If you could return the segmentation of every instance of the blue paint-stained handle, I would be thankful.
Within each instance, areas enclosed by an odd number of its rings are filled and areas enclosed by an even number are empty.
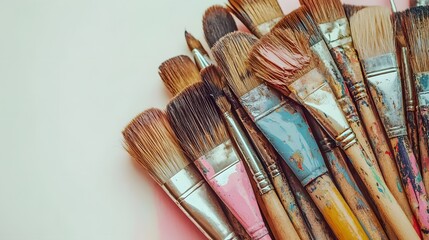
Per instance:
[[[416,74],[416,90],[418,95],[419,105],[420,106],[429,106],[429,72],[425,72],[427,73],[422,73]]]

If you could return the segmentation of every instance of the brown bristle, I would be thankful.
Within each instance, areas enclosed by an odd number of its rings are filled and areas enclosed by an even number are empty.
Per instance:
[[[158,184],[162,185],[177,173],[191,163],[185,156],[170,125],[164,112],[158,109],[149,109],[134,118],[122,132],[124,139],[125,147],[129,154],[145,168]]]
[[[425,72],[429,71],[429,10],[429,6],[425,6],[423,7],[415,7],[408,10],[402,15],[401,14],[401,19],[403,23],[405,35],[409,45],[411,56],[411,63],[414,73],[418,73]]]
[[[235,32],[227,35],[217,42],[212,49],[213,55],[217,63],[229,85],[237,96],[240,97],[256,87],[263,83],[261,80],[253,76],[247,65],[248,55],[252,47],[258,40],[255,36],[247,33]]]
[[[287,15],[280,21],[276,25],[273,29],[279,28],[284,29],[292,29],[293,31],[302,32],[309,36],[310,40],[310,45],[312,46],[318,43],[323,40],[323,39],[311,15],[306,7],[300,7]]]
[[[200,52],[200,53],[208,55],[207,51],[204,48],[199,40],[195,38],[192,34],[185,30],[185,37],[189,50],[192,51],[195,49],[199,50]]]
[[[191,159],[195,160],[207,153],[214,148],[229,139],[228,134],[222,119],[219,114],[216,106],[210,97],[208,91],[203,83],[196,83],[186,89],[172,100],[167,106],[167,113],[169,121],[170,121],[182,147]]]
[[[282,92],[288,92],[287,87],[288,85],[308,72],[316,66],[316,62],[312,59],[312,55],[308,41],[305,35],[299,32],[294,32],[289,29],[276,29],[265,36],[256,44],[254,46],[249,56],[249,64],[256,76],[267,81],[271,85]]]
[[[219,5],[215,5],[207,9],[203,17],[203,29],[206,40],[211,49],[215,43],[221,38],[229,33],[233,32],[238,30],[237,26],[232,16],[225,7]]]
[[[342,4],[340,0],[299,0],[301,4],[301,5],[305,5],[309,10],[314,18],[315,21],[319,24],[331,22],[335,21],[339,19],[347,17],[346,16],[345,11]]]
[[[396,39],[399,45],[399,46],[404,47],[408,46],[407,45],[401,21],[401,12],[395,12],[393,16],[394,26],[395,31]]]
[[[201,71],[201,75],[204,83],[205,83],[207,88],[215,102],[221,112],[228,112],[231,110],[231,106],[224,94],[223,90],[226,86],[225,80],[223,76],[219,71],[217,67],[213,65],[211,65]]]
[[[275,19],[283,17],[283,13],[280,6],[276,0],[228,0],[228,7],[234,14],[238,18],[244,23],[249,30],[256,29],[257,26],[264,23],[269,22]]]
[[[181,55],[169,59],[165,61],[160,65],[159,70],[159,74],[166,87],[173,96],[180,92],[187,87],[197,82],[201,82],[201,79],[198,68],[194,63],[188,56]]]
[[[366,59],[390,53],[395,53],[396,49],[395,44],[395,39],[393,25],[391,19],[391,12],[389,8],[377,6],[379,7],[368,7],[357,12],[350,20],[351,33],[354,41],[354,45],[361,59]]]
[[[346,15],[349,20],[354,14],[363,9],[367,7],[368,6],[356,5],[343,4],[343,5],[345,12]]]

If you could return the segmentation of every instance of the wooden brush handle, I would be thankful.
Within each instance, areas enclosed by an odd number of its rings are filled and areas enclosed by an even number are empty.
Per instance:
[[[410,222],[406,220],[407,217],[385,183],[380,175],[375,169],[371,163],[360,145],[356,143],[345,149],[343,149],[365,185],[372,199],[376,205],[382,216],[393,229],[397,237],[402,240],[419,239],[419,237]]]
[[[406,193],[413,212],[416,217],[421,229],[421,231],[423,234],[423,239],[429,239],[429,206],[427,194],[425,187],[423,183],[421,174],[414,155],[410,147],[408,138],[405,135],[400,137],[392,138],[391,141],[397,161],[398,167],[400,170],[401,177],[404,187]]]
[[[422,170],[423,179],[426,189],[427,192],[429,192],[429,149],[428,140],[425,133],[425,128],[422,122],[422,119],[420,115],[420,111],[418,111],[419,115],[417,119],[418,123],[418,131],[419,143],[418,141],[420,155]]]
[[[418,134],[416,112],[414,111],[409,111],[407,110],[406,114],[407,128],[408,136],[410,140],[411,148],[412,148],[418,163],[421,167],[421,163],[419,145]]]

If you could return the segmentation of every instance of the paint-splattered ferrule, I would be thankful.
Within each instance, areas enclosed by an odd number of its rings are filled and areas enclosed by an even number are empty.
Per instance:
[[[284,98],[281,94],[265,85],[266,84],[262,84],[241,97],[240,101],[258,127],[285,161],[304,186],[321,175],[328,171],[324,163],[323,158],[315,140],[311,133],[307,122],[300,107],[290,99]]]
[[[402,82],[401,82],[399,69],[395,53],[391,53],[363,60],[362,61],[363,70],[366,77],[371,94],[385,129],[389,138],[407,135],[405,116],[403,105],[403,98],[397,96],[402,96]]]
[[[197,49],[193,49],[192,52],[192,53],[194,57],[195,62],[197,65],[198,69],[203,69],[211,65],[212,65],[212,61],[208,55],[206,54],[201,53],[201,51]]]
[[[274,26],[282,19],[282,15],[278,17],[264,23],[260,24],[256,26],[251,29],[254,34],[259,38],[269,33]]]
[[[240,239],[235,234],[226,217],[214,193],[197,170],[194,165],[190,164],[175,175],[162,186],[163,190],[173,199],[180,208],[205,235],[208,239],[213,239],[236,240]]]
[[[429,0],[417,0],[416,2],[416,6],[428,6],[429,4]]]
[[[424,72],[420,73],[416,73],[415,75],[416,85],[416,90],[418,97],[418,103],[420,108],[429,106],[429,72]]]
[[[330,49],[352,42],[350,27],[347,18],[343,18],[335,21],[321,24],[319,24],[319,28],[323,36],[325,41]]]

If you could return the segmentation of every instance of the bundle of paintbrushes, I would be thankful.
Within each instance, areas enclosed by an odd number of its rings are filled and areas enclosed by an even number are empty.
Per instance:
[[[210,239],[429,239],[429,85],[429,8],[426,1],[416,1],[417,6],[399,13],[393,0],[390,8],[344,5],[338,0],[301,0],[301,6],[285,16],[276,0],[229,0],[226,6],[212,6],[203,14],[203,30],[212,54],[213,60],[200,41],[185,31],[185,38],[195,63],[189,57],[182,55],[167,60],[160,65],[159,74],[166,87],[174,97],[164,110],[150,109],[137,116],[123,131],[126,149],[133,158],[140,163],[194,224]],[[251,33],[239,32],[233,14],[247,27]]]

